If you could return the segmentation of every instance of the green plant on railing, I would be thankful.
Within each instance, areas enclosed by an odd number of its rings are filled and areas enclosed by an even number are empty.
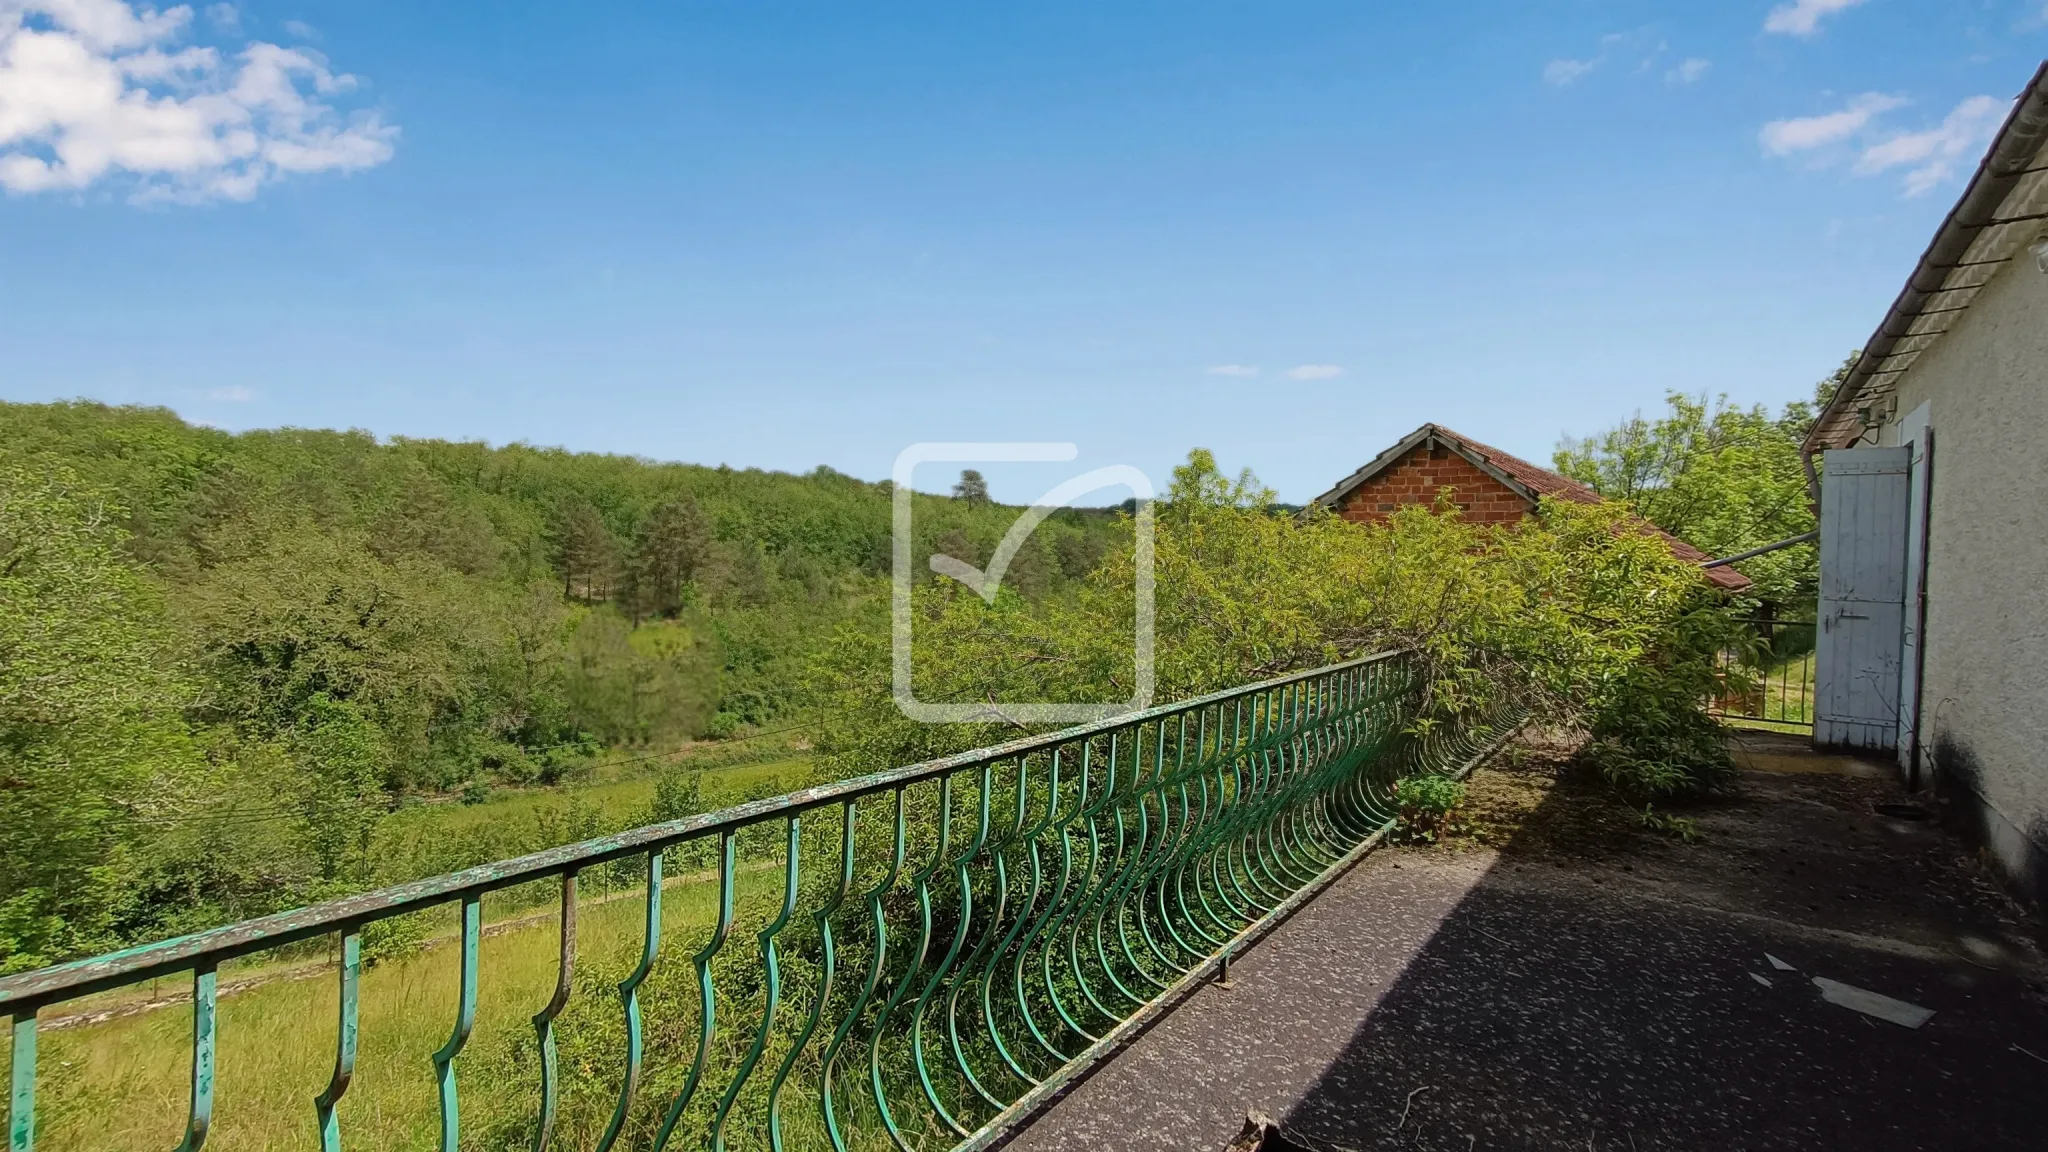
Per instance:
[[[297,941],[339,938],[340,1015],[332,1081],[316,1109],[324,1145],[537,1148],[981,1148],[1162,1004],[1206,978],[1224,951],[1243,946],[1391,828],[1400,777],[1464,764],[1498,742],[1499,729],[1449,722],[1410,732],[1418,691],[1408,658],[1383,656],[536,854],[420,883],[0,981],[0,1011],[13,1017],[14,1149],[34,1145],[38,1013],[91,993],[187,972],[205,1029],[193,1035],[187,1147],[207,1138],[217,1072],[232,1078],[273,1057],[246,1034],[219,1048],[212,1024],[219,964]],[[383,976],[362,963],[382,924],[446,913],[459,913],[441,947],[392,965],[440,972],[452,992],[433,1061],[418,1060],[407,1092],[426,1088],[439,1103],[425,1127],[394,1127],[386,1097],[351,1098],[363,989]],[[524,1036],[486,1025],[536,1005],[508,1003],[480,961],[485,896],[545,885],[560,892],[554,988]],[[109,1108],[80,1107],[79,1085],[57,1068],[66,1131],[50,1133],[46,1149],[135,1143],[92,1127]],[[589,916],[631,912],[635,930],[616,948],[581,943],[578,911]],[[629,876],[624,903],[579,901],[578,878],[606,880]],[[225,1149],[266,1146],[224,1122],[210,1143]],[[405,1087],[402,1072],[377,1070],[356,1091]]]
[[[1405,843],[1434,843],[1444,837],[1456,834],[1465,829],[1462,818],[1467,789],[1463,782],[1446,776],[1424,774],[1400,780],[1394,787],[1394,798],[1400,814],[1396,837]]]

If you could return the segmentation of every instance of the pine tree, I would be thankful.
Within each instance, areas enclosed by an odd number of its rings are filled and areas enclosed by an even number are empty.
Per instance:
[[[962,470],[959,482],[954,486],[952,494],[954,498],[963,500],[971,506],[979,507],[990,503],[990,496],[985,479],[979,471],[971,469]]]
[[[565,597],[573,598],[580,594],[587,602],[608,599],[619,578],[622,562],[622,548],[596,508],[587,502],[579,500],[569,505],[561,517],[557,532],[557,566],[563,577]]]
[[[686,494],[658,505],[646,520],[627,570],[633,616],[675,616],[681,609],[684,588],[703,569],[711,539],[710,521],[694,498]]]

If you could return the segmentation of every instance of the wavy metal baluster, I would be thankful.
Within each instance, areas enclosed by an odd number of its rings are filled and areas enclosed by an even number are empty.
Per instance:
[[[1084,926],[1112,879],[1114,866],[1105,867],[1104,835],[1098,824],[1098,817],[1118,800],[1116,768],[1116,734],[1110,734],[1110,753],[1103,787],[1096,803],[1082,812],[1089,858],[1077,891],[1078,902],[1075,912],[1062,926],[1069,970],[1084,998],[1100,1017],[1113,1026],[1122,1019],[1121,1015],[1104,1005],[1086,978],[1081,957],[1081,939]]]
[[[912,1152],[888,1105],[880,1060],[880,1050],[889,1017],[902,1002],[923,966],[930,944],[933,927],[930,881],[945,860],[950,847],[951,818],[954,775],[950,773],[940,779],[938,813],[938,839],[931,861],[912,877],[918,899],[921,921],[919,942],[910,962],[876,1019],[871,1037],[869,1066],[871,1092],[884,1126],[891,1139],[906,1152]]]
[[[1004,957],[1013,957],[1014,1004],[1027,1029],[1044,1045],[1024,994],[1022,968],[1030,947],[1026,931],[1043,922],[1044,916],[1035,914],[1045,878],[1038,842],[1056,819],[1058,796],[1058,749],[1048,757],[1047,807],[1044,816],[1027,832],[1021,830],[1022,813],[1027,802],[1028,761],[1019,760],[1018,797],[1020,828],[1015,839],[1027,847],[1030,861],[1029,895],[1021,912],[983,970],[980,994],[986,1031],[1003,1061],[1016,1076],[1035,1087],[1041,1080],[1023,1067],[1001,1036],[994,1007],[992,990],[995,974]]]
[[[937,988],[950,975],[964,945],[974,914],[972,889],[967,863],[977,856],[987,841],[991,823],[991,791],[993,764],[984,762],[979,777],[976,833],[954,864],[955,880],[960,892],[958,920],[951,946],[930,977],[913,1008],[910,1021],[913,1064],[923,1091],[935,1112],[945,1124],[963,1139],[972,1133],[942,1103],[932,1082],[924,1056],[923,1026],[926,1010]]]
[[[1015,819],[1010,829],[991,840],[993,907],[984,919],[985,926],[971,954],[959,964],[959,973],[949,985],[946,1001],[946,1031],[954,1064],[979,1096],[999,1111],[1008,1103],[988,1091],[976,1074],[964,1048],[958,1022],[958,1007],[961,993],[979,977],[979,987],[986,992],[989,974],[1002,955],[1000,947],[991,952],[1003,930],[1009,905],[1009,878],[1007,858],[1010,845],[1020,837],[1026,812],[1025,763],[1021,756],[1016,762]],[[983,774],[984,807],[990,802],[991,777]],[[992,1017],[988,1021],[990,1035],[996,1035]],[[1015,922],[1021,927],[1024,919],[1020,916]],[[984,1016],[990,1011],[983,1000]],[[1002,1048],[999,1038],[995,1047]]]
[[[1189,749],[1188,713],[1179,714],[1174,742],[1174,766],[1167,783],[1168,804],[1176,794],[1179,801],[1179,817],[1177,826],[1171,824],[1171,811],[1168,812],[1169,826],[1174,828],[1168,851],[1163,855],[1152,890],[1159,921],[1177,951],[1177,958],[1185,957],[1198,962],[1207,951],[1191,940],[1191,936],[1202,936],[1198,922],[1186,905],[1183,881],[1187,864],[1191,860],[1201,830],[1190,804],[1189,785],[1199,767],[1199,750],[1190,766]],[[1177,970],[1184,973],[1188,967],[1176,963]],[[1169,906],[1169,888],[1173,902]]]
[[[1217,807],[1214,826],[1210,834],[1209,865],[1210,886],[1228,914],[1228,920],[1219,918],[1219,925],[1229,937],[1234,937],[1242,924],[1250,921],[1249,903],[1236,876],[1234,860],[1235,832],[1241,805],[1241,763],[1238,753],[1238,731],[1241,720],[1241,708],[1233,705],[1227,725],[1222,705],[1217,708],[1215,747],[1213,764]]]
[[[684,1086],[670,1107],[652,1145],[656,1152],[664,1148],[698,1087],[708,1061],[711,1043],[715,1030],[715,989],[710,967],[728,937],[734,917],[734,892],[736,865],[736,833],[728,827],[719,834],[719,893],[718,916],[711,939],[693,958],[700,992],[700,1036],[696,1054]]]
[[[1159,804],[1158,830],[1142,863],[1142,871],[1130,894],[1137,900],[1133,916],[1148,950],[1170,971],[1169,981],[1189,970],[1179,959],[1190,952],[1173,924],[1166,902],[1166,876],[1179,852],[1186,832],[1185,817],[1177,827],[1173,819],[1172,800],[1182,765],[1177,761],[1170,770],[1167,761],[1167,720],[1163,718],[1152,723],[1155,734],[1154,760],[1157,766],[1146,794]],[[1182,730],[1173,742],[1178,750],[1185,741],[1185,713],[1180,716]],[[1153,932],[1151,910],[1157,907],[1162,935]]]
[[[771,1082],[767,1104],[771,1152],[781,1152],[784,1146],[780,1113],[780,1093],[793,1067],[815,1034],[832,991],[836,965],[836,951],[831,919],[843,904],[851,890],[855,859],[856,802],[849,800],[842,803],[842,828],[839,879],[835,892],[813,916],[821,941],[822,976],[813,1009],[801,1033],[792,1044]]]
[[[342,1145],[339,1129],[337,1107],[352,1078],[357,1055],[359,984],[362,966],[360,929],[344,930],[341,937],[337,1024],[336,1057],[329,1083],[315,1099],[316,1112],[322,1152],[340,1152]]]
[[[1246,741],[1244,760],[1250,776],[1244,821],[1243,856],[1244,875],[1258,895],[1251,904],[1261,916],[1284,900],[1285,890],[1273,875],[1264,855],[1262,836],[1271,807],[1272,775],[1268,752],[1271,739],[1272,711],[1270,693],[1248,700],[1251,732]]]
[[[1305,784],[1301,750],[1298,743],[1304,694],[1301,684],[1281,689],[1281,719],[1273,749],[1278,785],[1275,808],[1268,824],[1268,841],[1280,870],[1280,877],[1290,895],[1312,879],[1321,870],[1303,851],[1298,839],[1296,812]]]
[[[1193,866],[1193,884],[1198,904],[1220,935],[1211,934],[1210,939],[1218,948],[1236,935],[1241,918],[1226,889],[1219,871],[1219,861],[1223,854],[1229,809],[1229,795],[1224,776],[1230,755],[1226,745],[1224,712],[1221,705],[1203,712],[1201,742],[1205,764],[1199,776],[1202,794],[1204,832]],[[1212,891],[1216,901],[1209,899]]]
[[[1218,903],[1227,903],[1216,874],[1217,834],[1224,815],[1222,779],[1222,755],[1220,746],[1212,747],[1209,729],[1211,710],[1205,708],[1200,714],[1197,739],[1198,757],[1196,779],[1200,787],[1199,835],[1191,849],[1190,859],[1177,883],[1186,884],[1190,870],[1197,905],[1216,931],[1196,925],[1198,931],[1212,950],[1224,946],[1235,934],[1235,928],[1216,910],[1203,883],[1205,872],[1217,893]],[[1218,728],[1216,745],[1220,745],[1221,713],[1219,708],[1215,712]],[[1212,796],[1211,776],[1216,780]],[[1183,888],[1182,906],[1187,907]]]
[[[557,1042],[553,1025],[570,998],[576,949],[576,914],[577,872],[563,874],[560,895],[560,945],[557,983],[550,1000],[541,1012],[532,1017],[541,1055],[541,1108],[532,1145],[534,1152],[544,1152],[552,1133],[558,1107],[557,1063]]]
[[[35,1079],[37,1023],[33,1012],[12,1018],[12,1036],[10,1102],[8,1131],[10,1152],[33,1152],[35,1122]]]
[[[1317,869],[1304,859],[1294,838],[1294,811],[1302,788],[1300,755],[1296,743],[1298,729],[1301,691],[1298,684],[1280,689],[1279,719],[1271,749],[1276,789],[1274,801],[1267,823],[1267,842],[1278,871],[1278,878],[1289,895],[1313,878]]]
[[[205,1143],[210,1131],[215,1079],[217,973],[214,966],[208,965],[194,970],[191,1092],[186,1130],[176,1152],[197,1152]]]
[[[793,917],[798,896],[800,840],[799,817],[793,814],[786,818],[786,859],[784,900],[777,916],[758,933],[765,979],[765,1001],[761,1023],[747,1052],[718,1105],[711,1128],[710,1141],[713,1152],[723,1152],[724,1130],[730,1111],[763,1054],[779,1007],[781,988],[780,964],[776,938]]]
[[[1154,976],[1136,954],[1129,936],[1130,902],[1134,896],[1139,897],[1142,906],[1142,888],[1150,874],[1150,862],[1159,842],[1154,830],[1149,803],[1157,785],[1156,777],[1146,771],[1145,732],[1153,726],[1148,724],[1132,727],[1132,792],[1127,807],[1135,808],[1137,817],[1137,841],[1119,868],[1120,873],[1114,896],[1114,924],[1121,956],[1132,971],[1145,982],[1162,991],[1168,986],[1166,981]],[[1147,937],[1147,942],[1157,956],[1158,948]],[[1160,741],[1155,737],[1155,760]],[[1120,833],[1123,823],[1121,809],[1119,815]]]
[[[638,1000],[638,990],[649,974],[657,958],[662,926],[663,853],[657,849],[648,854],[648,873],[642,954],[637,966],[617,987],[625,1012],[627,1031],[627,1067],[614,1113],[596,1147],[597,1152],[609,1152],[622,1132],[639,1086],[643,1053],[642,1016]]]
[[[1237,898],[1232,906],[1246,923],[1255,920],[1271,905],[1260,901],[1257,882],[1251,868],[1249,854],[1249,830],[1255,815],[1256,768],[1252,753],[1252,744],[1255,738],[1257,713],[1248,699],[1233,701],[1232,729],[1228,759],[1230,770],[1230,813],[1225,824],[1223,872]]]
[[[820,1108],[835,1152],[845,1152],[847,1145],[840,1130],[833,1101],[833,1074],[839,1051],[878,989],[887,949],[886,916],[882,900],[899,880],[906,858],[907,836],[904,787],[894,788],[893,851],[890,866],[880,881],[868,892],[866,897],[874,933],[874,941],[866,983],[860,996],[850,1008],[832,1039],[821,1062],[821,1089]]]
[[[1161,990],[1166,985],[1150,974],[1131,949],[1124,916],[1129,896],[1143,870],[1151,824],[1146,799],[1148,793],[1144,752],[1144,726],[1136,726],[1112,734],[1112,755],[1116,753],[1118,736],[1129,734],[1124,756],[1129,784],[1115,811],[1117,834],[1116,862],[1111,870],[1095,913],[1094,941],[1097,958],[1113,987],[1137,1008],[1151,997],[1118,977],[1113,957],[1108,953],[1103,936],[1105,920],[1114,906],[1114,925],[1121,959],[1134,975]],[[1127,812],[1136,810],[1135,844],[1131,840]]]
[[[1032,1038],[1056,1063],[1063,1064],[1072,1057],[1055,1046],[1039,1027],[1030,1009],[1023,971],[1040,939],[1045,939],[1044,958],[1045,987],[1056,1014],[1075,1034],[1086,1035],[1067,1015],[1054,992],[1050,972],[1052,936],[1047,934],[1049,929],[1056,935],[1058,920],[1064,913],[1071,876],[1072,856],[1068,830],[1087,799],[1087,757],[1084,749],[1082,770],[1075,803],[1062,819],[1058,814],[1060,794],[1060,768],[1064,749],[1055,748],[1050,756],[1047,819],[1031,842],[1035,886],[1042,870],[1038,837],[1050,830],[1058,832],[1061,852],[1061,871],[1054,892],[1016,950],[1012,971],[1012,987],[1021,1015]]]
[[[472,894],[463,897],[461,905],[461,946],[458,1015],[449,1039],[432,1057],[439,1086],[440,1110],[440,1147],[443,1152],[456,1152],[459,1141],[459,1109],[454,1061],[467,1042],[475,1021],[480,926],[480,895]]]

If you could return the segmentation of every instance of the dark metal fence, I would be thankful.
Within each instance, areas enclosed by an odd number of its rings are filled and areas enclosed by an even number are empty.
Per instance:
[[[1743,642],[1723,650],[1716,658],[1722,686],[1709,710],[1722,719],[1811,730],[1814,720],[1814,669],[1816,626],[1814,620],[1755,617],[1740,621],[1745,634]]]
[[[556,1148],[984,1148],[1371,848],[1392,824],[1391,785],[1404,773],[1465,770],[1506,739],[1513,723],[1415,726],[1418,683],[1408,655],[1383,654],[1098,723],[556,849],[139,948],[0,979],[0,1015],[12,1017],[10,1148],[30,1152],[36,1140],[38,1015],[55,1006],[174,974],[191,978],[190,1095],[183,1133],[166,1132],[161,1143],[192,1151],[233,1129],[213,1130],[218,1048],[218,971],[225,961],[324,937],[336,944],[337,1021],[293,1021],[292,1028],[334,1037],[332,1078],[305,1107],[326,1150],[383,1103],[347,1097],[358,1055],[365,930],[426,909],[451,906],[459,915],[455,1008],[445,1044],[418,1068],[438,1098],[437,1146]],[[461,1075],[478,1011],[482,897],[540,884],[559,902],[558,979],[519,1052],[537,1081],[515,1116],[476,1117],[457,1093],[504,1087]],[[632,875],[643,912],[636,965],[606,996],[577,981],[577,877]],[[562,1027],[574,1017],[605,1024],[608,1052],[564,1057]]]

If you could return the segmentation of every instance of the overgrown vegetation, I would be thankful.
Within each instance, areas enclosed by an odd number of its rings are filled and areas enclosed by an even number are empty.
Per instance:
[[[376,862],[377,827],[408,800],[576,779],[606,750],[660,749],[804,723],[806,668],[835,628],[883,629],[890,525],[889,489],[821,469],[806,476],[677,465],[542,449],[373,438],[362,433],[285,430],[232,434],[186,424],[168,412],[82,404],[0,405],[0,848],[0,971],[277,909],[391,878]],[[1010,583],[1027,597],[1059,594],[1100,555],[1119,528],[1107,514],[1062,513],[1040,528],[1013,565]],[[919,497],[918,524],[932,550],[991,548],[1017,513],[979,500]]]
[[[1133,695],[1136,555],[1129,513],[1058,513],[1027,540],[990,604],[954,580],[923,578],[912,596],[919,697],[982,704],[979,724],[916,725],[897,712],[890,689],[885,575],[890,557],[890,490],[822,469],[803,477],[510,447],[298,430],[232,434],[186,425],[168,412],[76,404],[0,406],[0,782],[11,808],[0,839],[0,969],[13,970],[395,880],[381,828],[409,802],[576,781],[609,756],[792,729],[814,736],[829,775],[876,770],[1016,734],[1006,703],[1120,701]],[[1626,521],[1623,506],[1547,506],[1527,525],[1485,528],[1416,507],[1374,527],[1281,507],[1248,471],[1232,479],[1197,450],[1157,508],[1157,700],[1174,700],[1382,648],[1416,648],[1425,663],[1422,726],[1508,697],[1553,722],[1588,726],[1602,772],[1632,798],[1662,800],[1718,786],[1729,772],[1718,732],[1698,703],[1721,691],[1710,656],[1735,640],[1696,573]],[[1812,414],[1799,404],[1778,418],[1674,398],[1672,415],[1566,448],[1559,462],[1711,551],[1808,525],[1792,436]],[[966,474],[950,498],[917,496],[915,550],[984,564],[1018,512],[992,504],[982,478]],[[1771,595],[1796,596],[1812,577],[1798,548],[1748,568]],[[659,811],[691,802],[670,787]]]
[[[1735,407],[1726,398],[1667,393],[1664,413],[1649,419],[1639,414],[1585,440],[1566,438],[1554,456],[1554,467],[1611,499],[1630,504],[1648,520],[1714,556],[1727,556],[1813,531],[1816,526],[1799,449],[1812,424],[1856,361],[1854,354],[1834,373],[1816,385],[1812,399],[1789,402],[1774,416],[1766,406]],[[1742,572],[1754,582],[1750,598],[1761,605],[1798,608],[1811,603],[1818,591],[1818,548],[1792,547],[1743,563]]]
[[[0,563],[0,734],[10,752],[7,786],[37,790],[30,821],[5,827],[7,965],[61,955],[756,798],[813,782],[813,764],[716,766],[729,743],[663,770],[670,743],[709,734],[815,738],[825,776],[876,770],[1018,734],[1014,702],[1126,700],[1133,692],[1136,546],[1128,518],[1066,516],[1033,538],[990,603],[952,580],[926,580],[913,591],[914,678],[920,698],[980,703],[978,724],[912,724],[894,707],[884,596],[889,493],[837,475],[774,476],[542,452],[303,433],[226,434],[185,427],[164,414],[52,405],[0,410],[25,432],[7,447]],[[1281,508],[1248,471],[1232,479],[1194,451],[1156,509],[1157,701],[1179,699],[1377,650],[1413,649],[1422,692],[1400,705],[1414,735],[1506,703],[1594,733],[1622,791],[1661,801],[1719,780],[1703,713],[1726,617],[1696,572],[1614,506],[1556,505],[1515,527],[1469,525],[1449,509],[1410,508],[1375,526]],[[406,1074],[399,1048],[432,1049],[449,1015],[445,916],[431,910],[376,924],[363,943],[377,970],[365,985],[365,1070],[347,1122],[379,1146],[417,1143],[434,1123],[428,1079]],[[554,979],[543,883],[493,895],[482,1027],[463,1057],[465,1136],[483,1147],[526,1146],[538,1061],[527,1016]],[[805,820],[793,922],[778,939],[780,995],[793,1005],[826,1001],[828,1021],[852,1011],[870,960],[878,988],[910,987],[924,950],[874,947],[866,918],[882,916],[893,940],[942,939],[963,921],[962,890],[901,884],[835,943],[842,978],[825,989],[818,910],[836,889],[837,827]],[[585,871],[584,954],[561,1026],[562,1139],[591,1145],[610,1117],[626,1051],[616,988],[638,958],[640,860]],[[134,1111],[176,1112],[187,1088],[175,1075],[132,1072],[132,1052],[179,1050],[172,1012],[52,1034],[45,1063],[56,1147],[123,1146],[141,1137]],[[663,957],[639,992],[653,1057],[626,1132],[644,1141],[687,1074],[703,992],[691,959],[717,924],[709,843],[671,849]],[[254,1027],[227,1031],[247,1111],[219,1127],[223,1146],[267,1147],[303,1137],[306,1092],[332,1055],[302,1027],[313,986],[277,980],[234,1005]],[[852,892],[882,883],[888,860],[938,861],[941,805],[956,829],[974,826],[978,785],[946,792],[930,781],[906,790],[900,857],[886,795],[863,800]],[[983,564],[1014,517],[965,476],[954,499],[920,498],[918,549]],[[769,995],[756,948],[728,947],[711,964],[721,1031],[709,1058],[720,1076],[737,1067]],[[733,941],[749,940],[777,915],[785,849],[772,822],[738,835]],[[802,1042],[794,1009],[774,1028],[765,1067],[793,1058],[795,1143],[813,1142],[822,1035]],[[1397,786],[1407,836],[1430,840],[1460,827],[1463,786],[1423,775]],[[860,1060],[909,1100],[909,1037],[879,1025]],[[998,828],[1043,809],[1014,763],[986,783]],[[736,1129],[766,1124],[760,1076],[734,1104]],[[700,1100],[677,1131],[683,1143],[705,1143],[712,1102]],[[849,1129],[874,1137],[877,1119],[850,1101]],[[604,778],[563,797],[544,785],[593,773]],[[69,856],[41,861],[34,829]],[[1020,1048],[1037,1076],[1057,1064]]]
[[[1462,813],[1467,796],[1464,783],[1446,776],[1425,774],[1401,780],[1394,787],[1394,799],[1398,809],[1399,823],[1396,829],[1396,839],[1408,843],[1435,843],[1441,838],[1456,834],[1463,828]]]
[[[1294,516],[1274,513],[1270,494],[1248,473],[1229,479],[1199,450],[1179,470],[1157,514],[1157,699],[1178,699],[1380,649],[1413,648],[1425,658],[1423,725],[1507,698],[1555,724],[1597,725],[1626,754],[1698,768],[1671,748],[1688,722],[1710,731],[1702,691],[1660,726],[1632,719],[1648,705],[1677,709],[1682,696],[1713,676],[1710,635],[1724,617],[1696,569],[1673,558],[1661,541],[1630,526],[1622,506],[1546,505],[1534,520],[1512,527],[1470,525],[1448,509],[1405,508],[1382,525],[1349,524],[1315,508]],[[1072,596],[1035,602],[1003,592],[991,604],[950,582],[927,585],[913,595],[914,681],[920,699],[968,700],[985,705],[981,724],[945,727],[910,722],[893,705],[886,635],[844,629],[822,662],[818,684],[826,701],[818,745],[839,772],[868,771],[992,742],[1020,731],[1003,706],[1019,700],[1104,701],[1128,699],[1132,691],[1135,557],[1130,544],[1120,544]],[[1683,784],[1671,777],[1660,794],[1708,786],[1710,772]]]

